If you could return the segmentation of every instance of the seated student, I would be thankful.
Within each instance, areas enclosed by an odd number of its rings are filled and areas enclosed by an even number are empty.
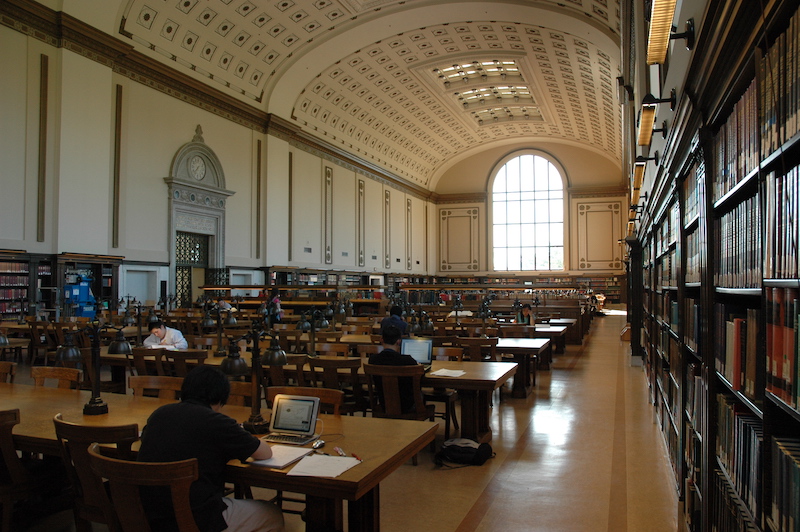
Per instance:
[[[188,349],[188,343],[181,331],[165,326],[161,320],[150,323],[149,328],[151,334],[142,342],[145,347],[166,347],[179,350]]]
[[[227,310],[232,309],[232,305],[226,301],[222,298],[217,299],[217,306],[222,310]]]
[[[181,391],[181,402],[161,406],[151,414],[142,432],[138,461],[147,462],[177,461],[192,458],[198,458],[199,478],[191,485],[190,500],[195,521],[200,530],[205,532],[266,530],[280,532],[284,530],[283,514],[278,507],[267,501],[224,497],[224,473],[227,462],[233,459],[267,459],[273,455],[270,445],[247,432],[232,418],[219,412],[231,393],[228,378],[219,369],[203,364],[191,370],[184,379]],[[176,525],[169,495],[164,496],[163,490],[153,488],[142,491],[143,502],[153,530],[176,530]]]
[[[532,325],[531,305],[526,303],[523,306],[520,312],[517,314],[515,322],[519,324]]]
[[[393,326],[399,329],[402,336],[409,336],[409,330],[408,325],[402,318],[402,307],[395,305],[390,308],[390,315],[384,318],[381,322],[380,331],[381,329],[381,335],[387,326]]]
[[[379,353],[373,354],[369,357],[369,364],[380,365],[400,366],[407,365],[416,365],[417,361],[409,355],[399,353],[402,340],[402,335],[399,329],[391,324],[383,328],[382,337],[383,350]],[[415,408],[413,382],[409,377],[399,382],[400,390],[401,408],[404,413],[413,412]],[[376,378],[376,387],[379,395],[382,394],[381,384]]]

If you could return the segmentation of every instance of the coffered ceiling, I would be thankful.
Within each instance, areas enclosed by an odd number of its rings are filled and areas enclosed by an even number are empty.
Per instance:
[[[558,142],[621,166],[621,130],[615,78],[619,75],[619,5],[617,0],[445,1],[411,0],[129,0],[121,13],[120,34],[141,50],[260,109],[294,122],[303,130],[340,147],[416,185],[431,189],[442,169],[486,149],[511,142],[519,145]]]

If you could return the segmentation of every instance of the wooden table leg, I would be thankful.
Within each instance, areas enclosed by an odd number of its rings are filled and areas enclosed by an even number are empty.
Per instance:
[[[531,387],[530,372],[531,374],[530,361],[531,355],[529,350],[515,350],[514,355],[514,359],[519,365],[512,384],[512,397],[517,398],[525,398],[531,393]]]
[[[465,438],[472,439],[478,442],[489,442],[492,438],[492,430],[490,424],[489,404],[491,392],[484,390],[466,390],[460,389],[458,393],[461,400],[461,437]]]
[[[348,502],[348,530],[351,532],[378,532],[380,529],[380,523],[379,484],[363,496],[357,500]]]
[[[307,532],[336,532],[343,530],[343,513],[341,500],[308,495],[306,497],[306,506],[305,519]]]

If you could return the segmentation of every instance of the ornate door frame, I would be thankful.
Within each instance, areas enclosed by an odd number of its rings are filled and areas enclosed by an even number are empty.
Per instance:
[[[176,236],[178,231],[209,235],[209,249],[208,268],[223,268],[225,264],[225,214],[227,199],[235,193],[226,189],[224,172],[217,156],[204,142],[201,126],[198,125],[192,141],[181,146],[177,151],[172,162],[169,177],[164,178],[169,190],[169,239],[170,285],[174,291],[176,284],[175,268],[176,260]]]

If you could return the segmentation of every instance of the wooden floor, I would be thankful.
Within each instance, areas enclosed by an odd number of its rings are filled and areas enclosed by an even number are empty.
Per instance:
[[[643,368],[630,365],[629,345],[618,339],[626,320],[623,312],[596,318],[583,346],[568,346],[565,354],[556,356],[551,371],[541,372],[534,393],[526,399],[512,399],[508,388],[500,401],[495,397],[492,419],[496,457],[482,466],[448,470],[434,467],[430,451],[422,452],[417,467],[408,462],[381,484],[381,523],[383,532],[429,531],[442,532],[492,531],[515,532],[673,532],[677,530],[677,501],[675,484],[658,427],[654,422]],[[47,517],[28,530],[49,532],[74,530],[69,512]],[[297,516],[287,514],[287,532],[303,531],[303,524]],[[17,382],[26,382],[24,368]],[[444,440],[442,428],[436,442]]]

